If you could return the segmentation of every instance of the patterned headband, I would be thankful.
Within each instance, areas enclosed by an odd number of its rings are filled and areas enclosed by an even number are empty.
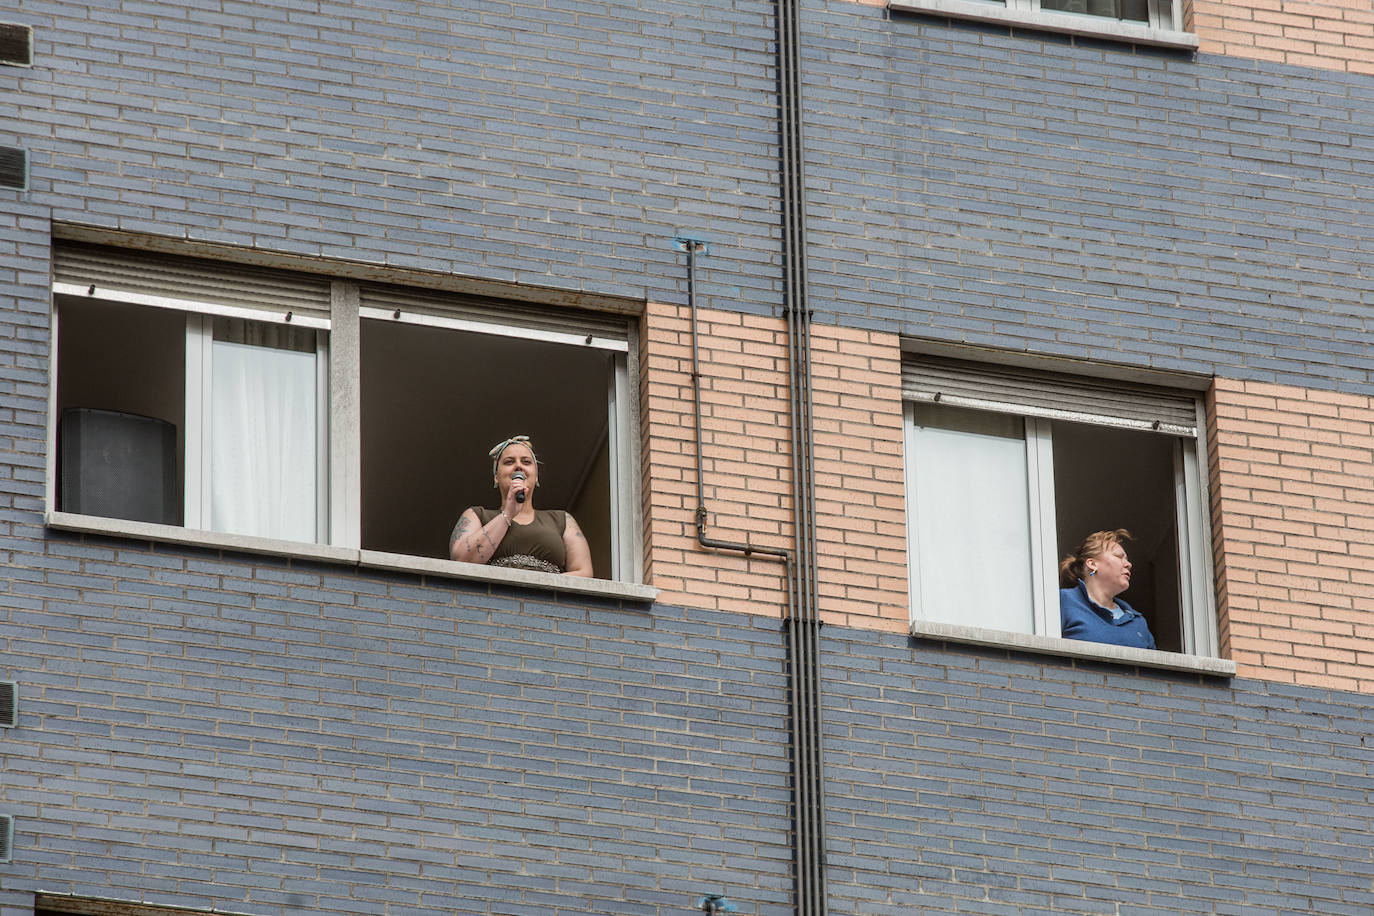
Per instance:
[[[500,442],[489,451],[489,455],[492,459],[492,468],[493,478],[497,473],[497,468],[501,453],[512,444],[522,444],[529,448],[537,465],[538,459],[530,443],[530,437],[525,435],[517,435],[506,439]]]

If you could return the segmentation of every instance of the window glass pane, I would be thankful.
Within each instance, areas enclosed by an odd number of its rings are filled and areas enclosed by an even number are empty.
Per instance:
[[[217,319],[212,354],[210,497],[212,530],[299,541],[315,541],[317,508],[316,477],[316,372],[314,348],[302,349],[298,337],[312,332]]]
[[[1181,651],[1181,605],[1179,575],[1175,453],[1181,441],[1165,435],[1069,423],[1055,422],[1052,427],[1058,548],[1058,557],[1066,556],[1092,531],[1126,528],[1134,537],[1126,547],[1132,565],[1131,586],[1121,597],[1146,616],[1159,649]]]
[[[1109,18],[1145,22],[1149,21],[1148,0],[1041,0],[1041,9],[1084,14]]]
[[[139,306],[64,297],[60,300],[57,393],[58,451],[57,506],[64,511],[177,525],[182,523],[181,467],[183,451],[185,317],[181,313]],[[158,448],[149,450],[149,442],[158,439]],[[164,433],[149,433],[155,427],[161,427]]]
[[[1033,631],[1033,605],[1026,446],[1022,419],[1012,416],[922,406],[915,407],[914,479],[920,616],[924,619],[1018,632]]]
[[[264,322],[214,316],[212,324],[214,340],[312,354],[316,352],[315,330],[298,326],[269,324]]]

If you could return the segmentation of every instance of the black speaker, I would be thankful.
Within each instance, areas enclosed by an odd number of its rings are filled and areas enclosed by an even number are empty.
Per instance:
[[[58,434],[59,476],[58,507],[61,511],[105,517],[181,525],[181,507],[177,492],[176,426],[161,419],[92,408],[68,408],[61,413]]]

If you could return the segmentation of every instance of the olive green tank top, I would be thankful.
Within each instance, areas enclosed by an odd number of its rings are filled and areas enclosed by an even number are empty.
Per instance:
[[[566,523],[566,512],[559,510],[535,510],[535,518],[528,524],[510,522],[508,530],[487,565],[560,573],[566,570],[566,552],[563,539]],[[501,514],[500,510],[474,506],[473,510],[483,526]]]

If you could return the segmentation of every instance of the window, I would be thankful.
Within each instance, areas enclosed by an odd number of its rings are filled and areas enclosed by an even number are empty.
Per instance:
[[[1011,9],[1023,9],[1029,11],[1053,11],[1149,24],[1155,28],[1169,28],[1175,20],[1172,0],[1006,0],[1006,6]]]
[[[541,461],[540,506],[570,510],[589,539],[598,576],[633,582],[640,576],[633,516],[629,324],[623,315],[564,310],[374,283],[359,283],[68,243],[55,249],[56,416],[54,494],[56,511],[389,555],[447,559],[449,533],[464,507],[494,503],[487,449],[512,434],[531,435]]]
[[[216,267],[198,275],[180,291],[195,296],[197,286],[218,280],[220,287],[193,300],[150,291],[164,284],[152,270],[158,262],[129,260],[120,277],[102,276],[99,283],[57,283],[57,506],[62,511],[175,525],[224,533],[316,543],[327,529],[326,480],[328,323],[321,309],[327,305],[327,284],[317,286],[315,315],[256,296],[243,276],[216,276]],[[59,268],[76,269],[69,260]]]
[[[628,516],[629,502],[621,484],[630,465],[628,350],[624,320],[585,314],[553,316],[534,310],[509,307],[497,315],[479,301],[392,287],[363,286],[360,293],[361,383],[361,546],[370,550],[446,558],[450,533],[460,513],[470,505],[496,505],[488,448],[511,435],[530,435],[540,462],[539,506],[568,509],[587,536],[597,576],[626,580],[635,576],[631,531],[617,521]]]
[[[1199,404],[1186,392],[922,358],[903,367],[913,619],[1011,632],[1059,637],[1058,562],[1090,531],[1125,527],[1131,531],[1132,586],[1124,597],[1147,617],[1159,649],[1197,655],[1216,655],[1205,494],[1198,453]]]
[[[889,6],[895,10],[970,19],[1026,28],[1121,40],[1127,42],[1191,50],[1199,47],[1196,36],[1183,32],[1181,0],[890,0]]]

